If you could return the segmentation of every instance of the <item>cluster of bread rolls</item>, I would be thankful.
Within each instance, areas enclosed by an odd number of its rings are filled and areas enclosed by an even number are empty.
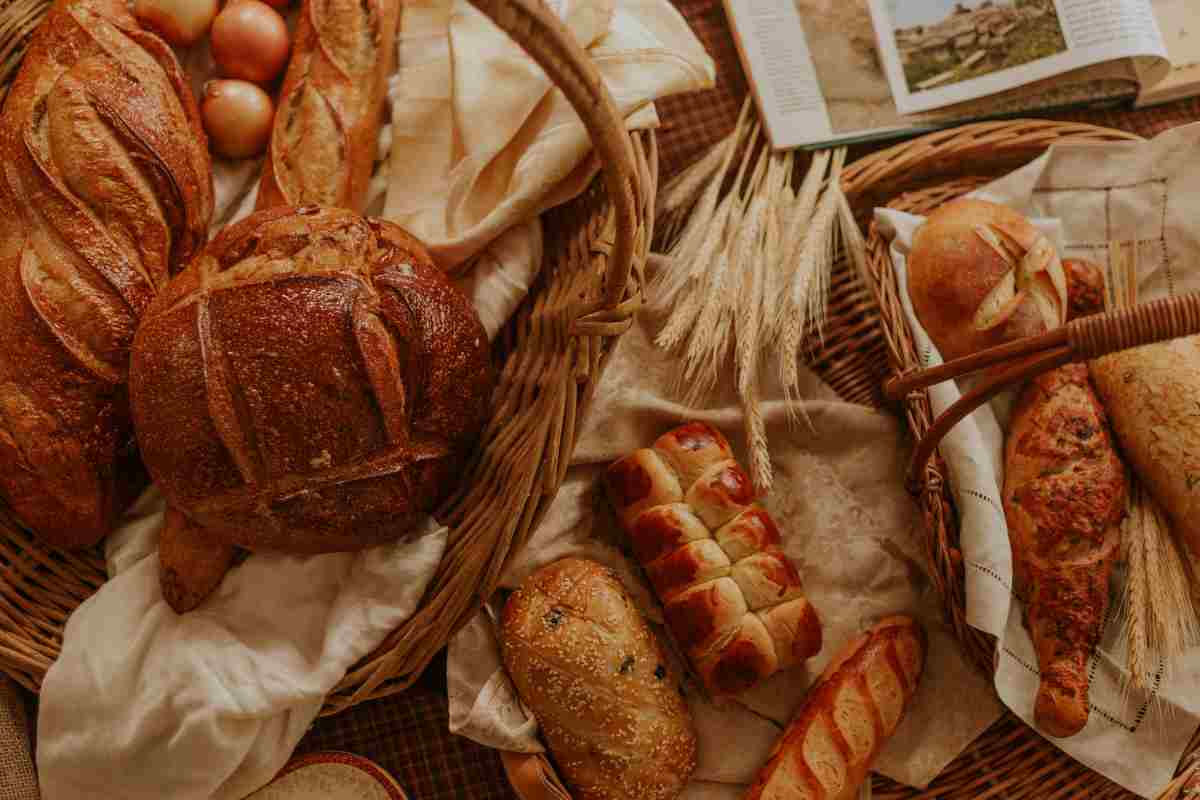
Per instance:
[[[733,457],[729,444],[717,429],[695,421],[663,434],[651,448],[641,449],[613,463],[606,472],[608,494],[628,534],[631,546],[663,605],[669,630],[710,692],[716,696],[736,694],[754,686],[772,674],[815,655],[821,649],[822,633],[816,610],[804,597],[799,573],[781,548],[779,532],[769,513],[756,503],[751,481]]]

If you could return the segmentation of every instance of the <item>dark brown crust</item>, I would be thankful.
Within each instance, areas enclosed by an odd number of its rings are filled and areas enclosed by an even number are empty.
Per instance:
[[[279,97],[273,131],[257,198],[257,209],[314,204],[337,206],[363,213],[376,153],[388,81],[395,63],[395,38],[400,12],[400,0],[304,0],[293,37],[292,55]]]
[[[396,226],[341,210],[308,208],[262,211],[224,230],[154,301],[135,339],[130,382],[132,405],[146,466],[169,501],[205,529],[210,539],[251,549],[306,553],[353,550],[399,538],[451,491],[458,470],[486,421],[493,379],[486,335],[468,299],[434,266],[421,244]]]
[[[130,470],[132,431],[125,389],[130,344],[138,321],[154,294],[205,240],[213,206],[209,159],[193,101],[170,50],[157,38],[138,29],[123,3],[107,0],[58,0],[36,31],[0,117],[0,332],[0,492],[25,525],[51,544],[69,548],[90,545],[104,536],[138,486],[140,470]]]
[[[194,609],[218,586],[234,560],[235,550],[233,546],[213,541],[175,509],[167,508],[159,541],[160,583],[165,601],[179,614]]]
[[[1052,736],[1071,736],[1083,727],[1088,717],[1088,659],[1101,634],[1109,597],[1109,583],[1119,552],[1119,526],[1126,509],[1127,474],[1114,445],[1106,414],[1090,383],[1087,365],[1075,364],[1045,374],[1032,381],[1021,394],[1011,419],[1006,450],[1006,474],[1003,498],[1012,548],[1015,574],[1026,599],[1024,615],[1037,651],[1042,678],[1035,714],[1039,726]]]
[[[765,797],[802,796],[817,800],[851,800],[869,773],[870,766],[895,728],[888,730],[867,686],[873,664],[882,658],[901,686],[903,703],[897,719],[901,718],[911,701],[924,666],[927,644],[923,628],[915,621],[906,617],[893,617],[884,620],[846,646],[830,664],[819,680],[808,693],[744,796],[746,800],[758,800]],[[847,741],[834,718],[835,702],[843,688],[848,685],[855,686],[870,712],[870,723],[874,730],[873,748],[865,758],[855,759]],[[826,791],[805,755],[806,740],[814,726],[819,723],[833,733],[832,740],[845,766],[846,781],[842,791],[832,794]],[[919,657],[915,678],[902,664],[901,639],[905,648],[916,647]],[[768,795],[768,785],[775,780],[798,780],[804,783],[803,787],[776,788]]]

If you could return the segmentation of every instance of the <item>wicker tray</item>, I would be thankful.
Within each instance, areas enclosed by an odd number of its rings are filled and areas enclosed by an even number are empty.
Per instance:
[[[977,124],[927,136],[863,158],[849,169],[847,192],[864,223],[873,207],[883,205],[921,215],[1037,157],[1054,142],[1109,142],[1139,138],[1130,134],[1087,125],[1034,121]],[[1009,713],[943,774],[923,797],[972,798],[1135,798],[1132,794],[1074,761]],[[969,658],[990,677],[994,667],[994,639],[968,626],[965,617],[964,564],[959,546],[959,524],[943,463],[935,454],[914,493],[925,522],[925,543],[931,576],[945,606],[947,618]],[[868,283],[878,302],[879,328],[885,340],[889,371],[900,372],[920,366],[907,320],[903,313],[886,241],[871,222],[868,240]],[[921,391],[905,402],[903,410],[915,440],[924,434],[933,421],[927,392]],[[875,795],[888,798],[912,797],[912,792],[898,787],[885,787]],[[1191,765],[1197,742],[1193,741],[1184,762]],[[1174,797],[1180,786],[1173,785],[1166,796]]]
[[[657,145],[653,133],[629,134],[593,64],[558,19],[538,0],[471,0],[474,4],[521,45],[555,82],[582,117],[604,171],[581,197],[548,213],[544,268],[529,297],[493,346],[500,377],[493,399],[493,414],[458,490],[434,515],[451,529],[446,553],[417,612],[344,678],[326,700],[324,715],[405,689],[493,590],[510,554],[519,550],[544,513],[562,481],[577,434],[577,426],[615,339],[628,328],[641,300],[642,272],[650,241],[657,174]],[[34,692],[59,652],[65,619],[106,580],[102,547],[71,554],[39,544],[0,508],[0,670]],[[0,40],[22,48],[28,23],[24,0],[19,4],[0,4]],[[22,13],[19,38],[6,40],[4,26],[16,9]]]

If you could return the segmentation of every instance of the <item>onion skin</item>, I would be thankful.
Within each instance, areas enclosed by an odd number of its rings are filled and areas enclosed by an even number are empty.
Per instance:
[[[135,0],[132,11],[139,24],[144,28],[160,36],[169,44],[178,47],[189,47],[200,41],[209,30],[218,12],[218,0]]]
[[[236,0],[227,5],[216,17],[212,24],[210,39],[211,52],[222,76],[259,83],[271,83],[282,73],[287,64],[290,46],[286,23],[277,11],[260,0]]]
[[[250,82],[232,79],[211,80],[205,85],[200,105],[201,116],[211,149],[215,154],[232,159],[246,158],[258,155],[265,151],[272,132],[274,107],[270,97],[258,86]]]

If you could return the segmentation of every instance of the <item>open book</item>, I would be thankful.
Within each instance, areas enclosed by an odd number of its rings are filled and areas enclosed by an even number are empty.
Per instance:
[[[1135,104],[1145,106],[1200,93],[1200,0],[723,0],[745,68],[774,148],[821,146],[917,132],[959,122],[1085,105]]]

